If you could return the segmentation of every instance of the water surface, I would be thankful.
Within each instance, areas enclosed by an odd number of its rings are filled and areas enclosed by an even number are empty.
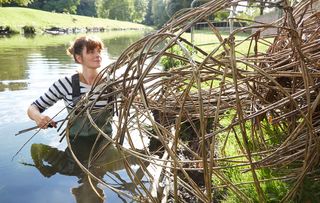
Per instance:
[[[38,203],[77,202],[77,191],[85,191],[89,188],[84,187],[85,178],[80,179],[77,175],[71,174],[67,175],[60,172],[49,171],[45,169],[39,169],[35,167],[35,155],[40,156],[43,150],[53,151],[59,154],[64,153],[66,146],[65,141],[59,142],[60,138],[55,129],[42,130],[28,142],[14,159],[12,159],[15,154],[20,148],[36,131],[32,131],[16,136],[14,135],[20,130],[34,126],[34,122],[29,120],[26,114],[26,111],[31,102],[46,90],[54,81],[63,76],[74,73],[78,66],[74,63],[72,58],[66,55],[66,49],[71,41],[75,38],[75,35],[57,36],[53,36],[45,35],[26,38],[27,37],[19,36],[5,37],[0,38],[0,140],[1,138],[0,147],[1,151],[0,156],[0,171],[1,175],[0,188],[0,202],[9,203]],[[116,59],[126,47],[144,36],[143,32],[130,32],[113,32],[98,34],[103,40],[107,48],[103,51],[104,65],[107,65]],[[116,178],[118,173],[121,177],[121,171],[116,170],[114,174],[108,174],[104,176],[106,180],[123,190],[128,190],[123,186],[126,184],[130,185],[130,180],[124,177],[120,180]],[[123,196],[116,194],[107,188],[103,188],[104,195],[107,202],[131,202],[131,200]],[[57,112],[65,106],[62,101],[45,112],[52,117]],[[67,114],[64,110],[59,117],[62,118]],[[33,150],[33,157],[30,155]]]

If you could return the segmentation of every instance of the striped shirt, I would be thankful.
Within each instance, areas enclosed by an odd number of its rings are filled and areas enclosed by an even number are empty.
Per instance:
[[[48,91],[46,92],[31,104],[37,106],[41,113],[61,99],[63,99],[67,109],[69,112],[75,106],[73,102],[72,93],[72,76],[66,76],[68,77],[61,78],[57,81],[53,83],[53,85],[49,87]],[[104,107],[108,104],[108,100],[105,96],[104,98],[103,96],[107,94],[109,92],[104,92],[101,96],[105,99],[98,100],[95,104],[94,109],[96,109]],[[80,97],[84,96],[87,93],[91,90],[92,86],[84,83],[83,84],[80,80]],[[102,83],[97,86],[96,86],[94,90],[94,94],[90,97],[89,101],[93,101],[94,100],[100,95],[102,87],[103,88],[105,84],[106,83]]]

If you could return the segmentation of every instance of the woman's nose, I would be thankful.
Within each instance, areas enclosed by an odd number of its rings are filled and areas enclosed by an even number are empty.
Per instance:
[[[101,52],[99,51],[95,51],[94,54],[94,56],[99,57],[101,57]]]

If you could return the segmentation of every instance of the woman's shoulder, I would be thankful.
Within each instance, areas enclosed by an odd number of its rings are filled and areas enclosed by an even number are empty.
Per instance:
[[[63,85],[67,86],[71,86],[72,85],[73,77],[77,75],[79,73],[72,73],[74,74],[69,74],[61,77],[57,79],[54,83],[56,85],[63,86]]]

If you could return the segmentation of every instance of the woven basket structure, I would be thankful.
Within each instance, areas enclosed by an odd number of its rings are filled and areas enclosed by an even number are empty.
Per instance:
[[[306,0],[292,7],[285,1],[280,1],[279,5],[283,12],[283,17],[272,23],[255,22],[249,26],[236,29],[225,39],[220,32],[209,20],[209,16],[232,5],[236,5],[239,1],[217,0],[192,9],[180,11],[160,29],[135,42],[122,53],[116,61],[105,68],[105,72],[109,71],[115,80],[105,85],[105,90],[112,87],[114,91],[108,96],[115,96],[116,100],[107,107],[116,106],[116,115],[112,122],[114,127],[114,135],[112,141],[115,146],[140,160],[140,165],[147,180],[151,182],[148,188],[143,187],[141,182],[136,181],[137,195],[126,194],[131,198],[141,201],[159,202],[166,190],[174,198],[179,198],[179,191],[184,190],[203,202],[213,202],[218,189],[227,188],[237,195],[240,201],[250,202],[252,198],[241,189],[249,184],[254,186],[259,202],[264,202],[267,198],[262,186],[266,182],[283,180],[291,183],[288,192],[282,197],[282,201],[291,200],[296,194],[305,177],[317,177],[319,165],[319,136],[320,124],[319,120],[320,84],[320,13],[315,7],[314,1]],[[212,38],[219,42],[211,45],[209,50],[195,44],[185,36],[200,22],[206,22],[212,34]],[[251,182],[237,182],[229,178],[226,170],[234,168],[251,177]],[[259,173],[265,169],[286,172],[269,179],[264,179]],[[165,71],[159,64],[165,58],[175,61],[175,66]],[[159,151],[149,150],[147,137],[156,140],[160,145]],[[157,179],[148,169],[152,165],[160,168],[161,173]],[[195,170],[204,182],[202,187],[190,176]],[[94,102],[84,102],[85,108],[78,106],[89,115]],[[126,168],[131,179],[135,180],[134,173],[128,164]],[[154,194],[150,188],[156,183],[158,194]],[[270,28],[277,31],[272,35],[264,35]],[[242,32],[251,33],[244,38],[239,38]],[[138,139],[144,145],[139,147],[134,144]],[[87,173],[94,177],[87,166],[83,166]],[[244,52],[241,48],[242,44],[248,46]],[[107,185],[102,178],[98,180]],[[160,188],[164,190],[159,196]],[[127,146],[121,145],[124,141]]]

